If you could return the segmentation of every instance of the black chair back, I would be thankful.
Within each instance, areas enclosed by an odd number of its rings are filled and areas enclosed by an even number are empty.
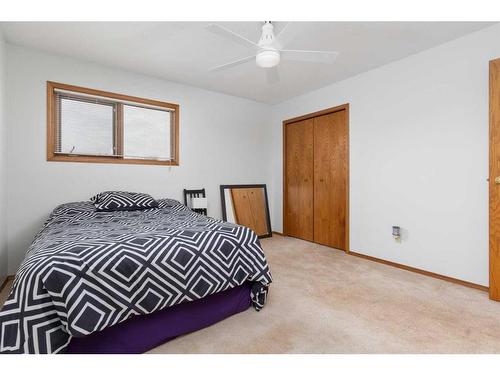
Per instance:
[[[202,189],[192,190],[184,189],[184,203],[187,207],[188,201],[188,197],[191,198],[206,198],[205,190],[204,188]],[[207,215],[207,209],[205,208],[203,209],[191,209],[195,212]]]

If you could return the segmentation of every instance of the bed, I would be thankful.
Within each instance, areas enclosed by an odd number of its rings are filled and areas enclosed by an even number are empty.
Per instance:
[[[248,228],[221,221],[195,213],[177,201],[169,199],[159,199],[157,208],[134,211],[97,212],[92,202],[79,202],[64,204],[54,210],[32,243],[16,275],[11,292],[0,313],[0,353],[85,353],[89,352],[118,353],[140,353],[177,336],[206,326],[253,306],[258,311],[263,308],[272,279],[268,265],[256,234]]]

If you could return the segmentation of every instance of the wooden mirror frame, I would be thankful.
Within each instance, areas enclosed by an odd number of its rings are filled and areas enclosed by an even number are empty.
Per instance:
[[[223,221],[227,221],[227,215],[226,211],[227,209],[225,201],[225,190],[228,189],[259,188],[263,188],[264,192],[266,221],[268,229],[268,234],[258,236],[258,238],[265,238],[272,237],[272,230],[270,218],[269,206],[268,199],[267,188],[266,184],[237,184],[235,185],[220,185],[221,203],[222,213],[222,217]],[[233,224],[241,225],[237,223]]]

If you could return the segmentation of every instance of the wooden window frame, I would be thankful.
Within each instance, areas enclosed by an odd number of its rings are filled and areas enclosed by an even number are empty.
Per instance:
[[[179,166],[179,105],[175,104],[114,93],[54,82],[47,80],[47,161],[68,162],[99,163],[130,164],[156,165]],[[56,89],[89,95],[129,102],[139,106],[143,104],[145,108],[152,106],[165,108],[172,112],[173,120],[173,135],[171,138],[171,145],[174,149],[173,160],[136,159],[130,158],[123,158],[122,154],[123,140],[123,104],[118,102],[115,117],[115,128],[113,136],[116,140],[117,151],[118,155],[102,156],[60,154],[56,154],[58,125],[57,96],[55,92]]]

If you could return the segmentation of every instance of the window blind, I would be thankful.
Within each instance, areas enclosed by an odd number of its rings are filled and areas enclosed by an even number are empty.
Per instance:
[[[176,113],[174,109],[124,100],[109,98],[64,90],[55,89],[56,128],[55,135],[55,153],[64,155],[81,156],[99,156],[132,159],[167,161],[173,161],[176,154],[175,143],[176,136],[174,122]]]

